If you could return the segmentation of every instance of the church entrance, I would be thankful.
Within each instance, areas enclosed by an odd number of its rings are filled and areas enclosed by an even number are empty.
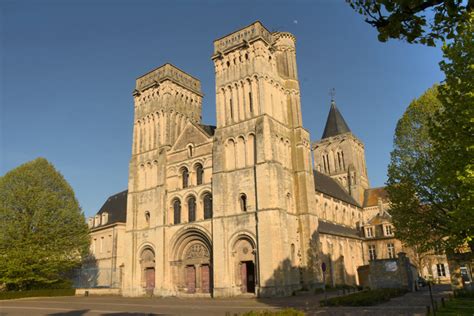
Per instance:
[[[186,232],[177,239],[174,248],[175,249],[173,261],[170,261],[172,278],[176,289],[178,293],[189,294],[207,294],[212,293],[213,282],[212,275],[211,244],[206,236],[202,232],[195,230],[191,230]]]
[[[241,293],[255,293],[257,281],[256,275],[255,256],[256,250],[254,246],[253,242],[250,238],[244,237],[246,238],[239,239],[235,244],[233,248],[233,254],[235,262],[235,283],[236,294]]]
[[[151,292],[152,294],[154,287],[155,289],[155,269],[153,268],[146,268],[145,271],[145,277],[146,283],[145,287],[147,292]]]
[[[202,265],[201,268],[201,289],[203,293],[210,293],[210,266],[208,265]]]
[[[141,274],[142,287],[144,288],[147,295],[153,295],[154,290],[155,286],[155,256],[154,251],[150,248],[145,248],[142,252],[140,256],[140,264],[142,273]]]
[[[194,266],[187,266],[186,269],[186,281],[187,293],[192,294],[196,292],[196,271]]]
[[[241,289],[242,293],[254,293],[255,291],[255,266],[253,262],[251,261],[243,261],[245,262],[241,262]]]

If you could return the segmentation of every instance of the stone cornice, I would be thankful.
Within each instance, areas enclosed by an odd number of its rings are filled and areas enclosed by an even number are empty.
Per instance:
[[[271,45],[273,41],[271,32],[266,29],[260,21],[256,21],[250,25],[239,30],[229,34],[214,41],[214,56],[218,56],[229,51],[234,48],[254,41],[260,39],[269,45]]]
[[[164,81],[169,80],[201,96],[202,96],[201,88],[201,84],[199,80],[193,77],[175,66],[171,64],[167,63],[151,71],[140,77],[136,81],[136,86],[134,94],[155,86],[159,84]]]

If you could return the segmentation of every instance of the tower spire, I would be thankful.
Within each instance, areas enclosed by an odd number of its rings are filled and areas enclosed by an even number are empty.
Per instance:
[[[333,87],[330,91],[331,101],[331,105],[322,137],[322,139],[346,133],[351,131],[344,119],[342,115],[336,106],[335,99],[335,90]]]

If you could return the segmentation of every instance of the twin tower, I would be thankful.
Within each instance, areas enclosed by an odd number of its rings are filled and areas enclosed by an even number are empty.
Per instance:
[[[309,133],[303,128],[294,35],[284,32],[270,32],[259,21],[215,41],[213,59],[216,77],[216,106],[217,126],[202,125],[201,121],[202,95],[199,80],[168,63],[138,78],[134,92],[134,124],[132,156],[130,161],[122,290],[123,295],[135,296],[147,293],[157,295],[231,296],[242,295],[287,295],[302,287],[311,287],[321,282],[318,242],[318,221]]]

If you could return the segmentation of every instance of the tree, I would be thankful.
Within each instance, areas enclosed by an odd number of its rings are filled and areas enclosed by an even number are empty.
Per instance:
[[[451,43],[443,45],[444,59],[439,65],[446,76],[443,86],[441,84],[439,98],[444,106],[436,114],[430,128],[430,137],[433,141],[436,157],[436,178],[443,189],[442,196],[443,201],[449,211],[449,216],[452,220],[450,230],[459,234],[450,235],[446,242],[450,244],[451,249],[461,245],[469,245],[474,252],[473,238],[474,234],[474,42],[473,38],[474,30],[474,13],[471,13],[468,22],[460,26],[455,38]]]
[[[445,227],[446,215],[436,190],[433,186],[435,179],[434,169],[435,163],[435,156],[433,150],[433,143],[429,134],[429,125],[436,113],[442,106],[438,98],[438,87],[434,86],[423,94],[419,99],[412,101],[397,124],[394,139],[394,148],[391,154],[391,159],[388,169],[387,189],[390,200],[390,211],[395,228],[397,237],[410,246],[415,248],[420,252],[426,252],[438,246],[446,234]]]
[[[78,265],[88,252],[89,244],[88,228],[72,189],[63,177],[46,159],[39,158],[22,165],[10,171],[0,178],[0,283],[5,285],[10,290],[20,290],[47,286],[63,281],[65,273]]]
[[[409,43],[419,43],[431,46],[435,46],[435,40],[441,40],[452,39],[458,30],[459,26],[465,23],[474,8],[474,0],[360,0],[346,0],[350,5],[354,9],[365,17],[365,21],[377,29],[378,33],[378,39],[385,43],[389,38],[406,40]]]

